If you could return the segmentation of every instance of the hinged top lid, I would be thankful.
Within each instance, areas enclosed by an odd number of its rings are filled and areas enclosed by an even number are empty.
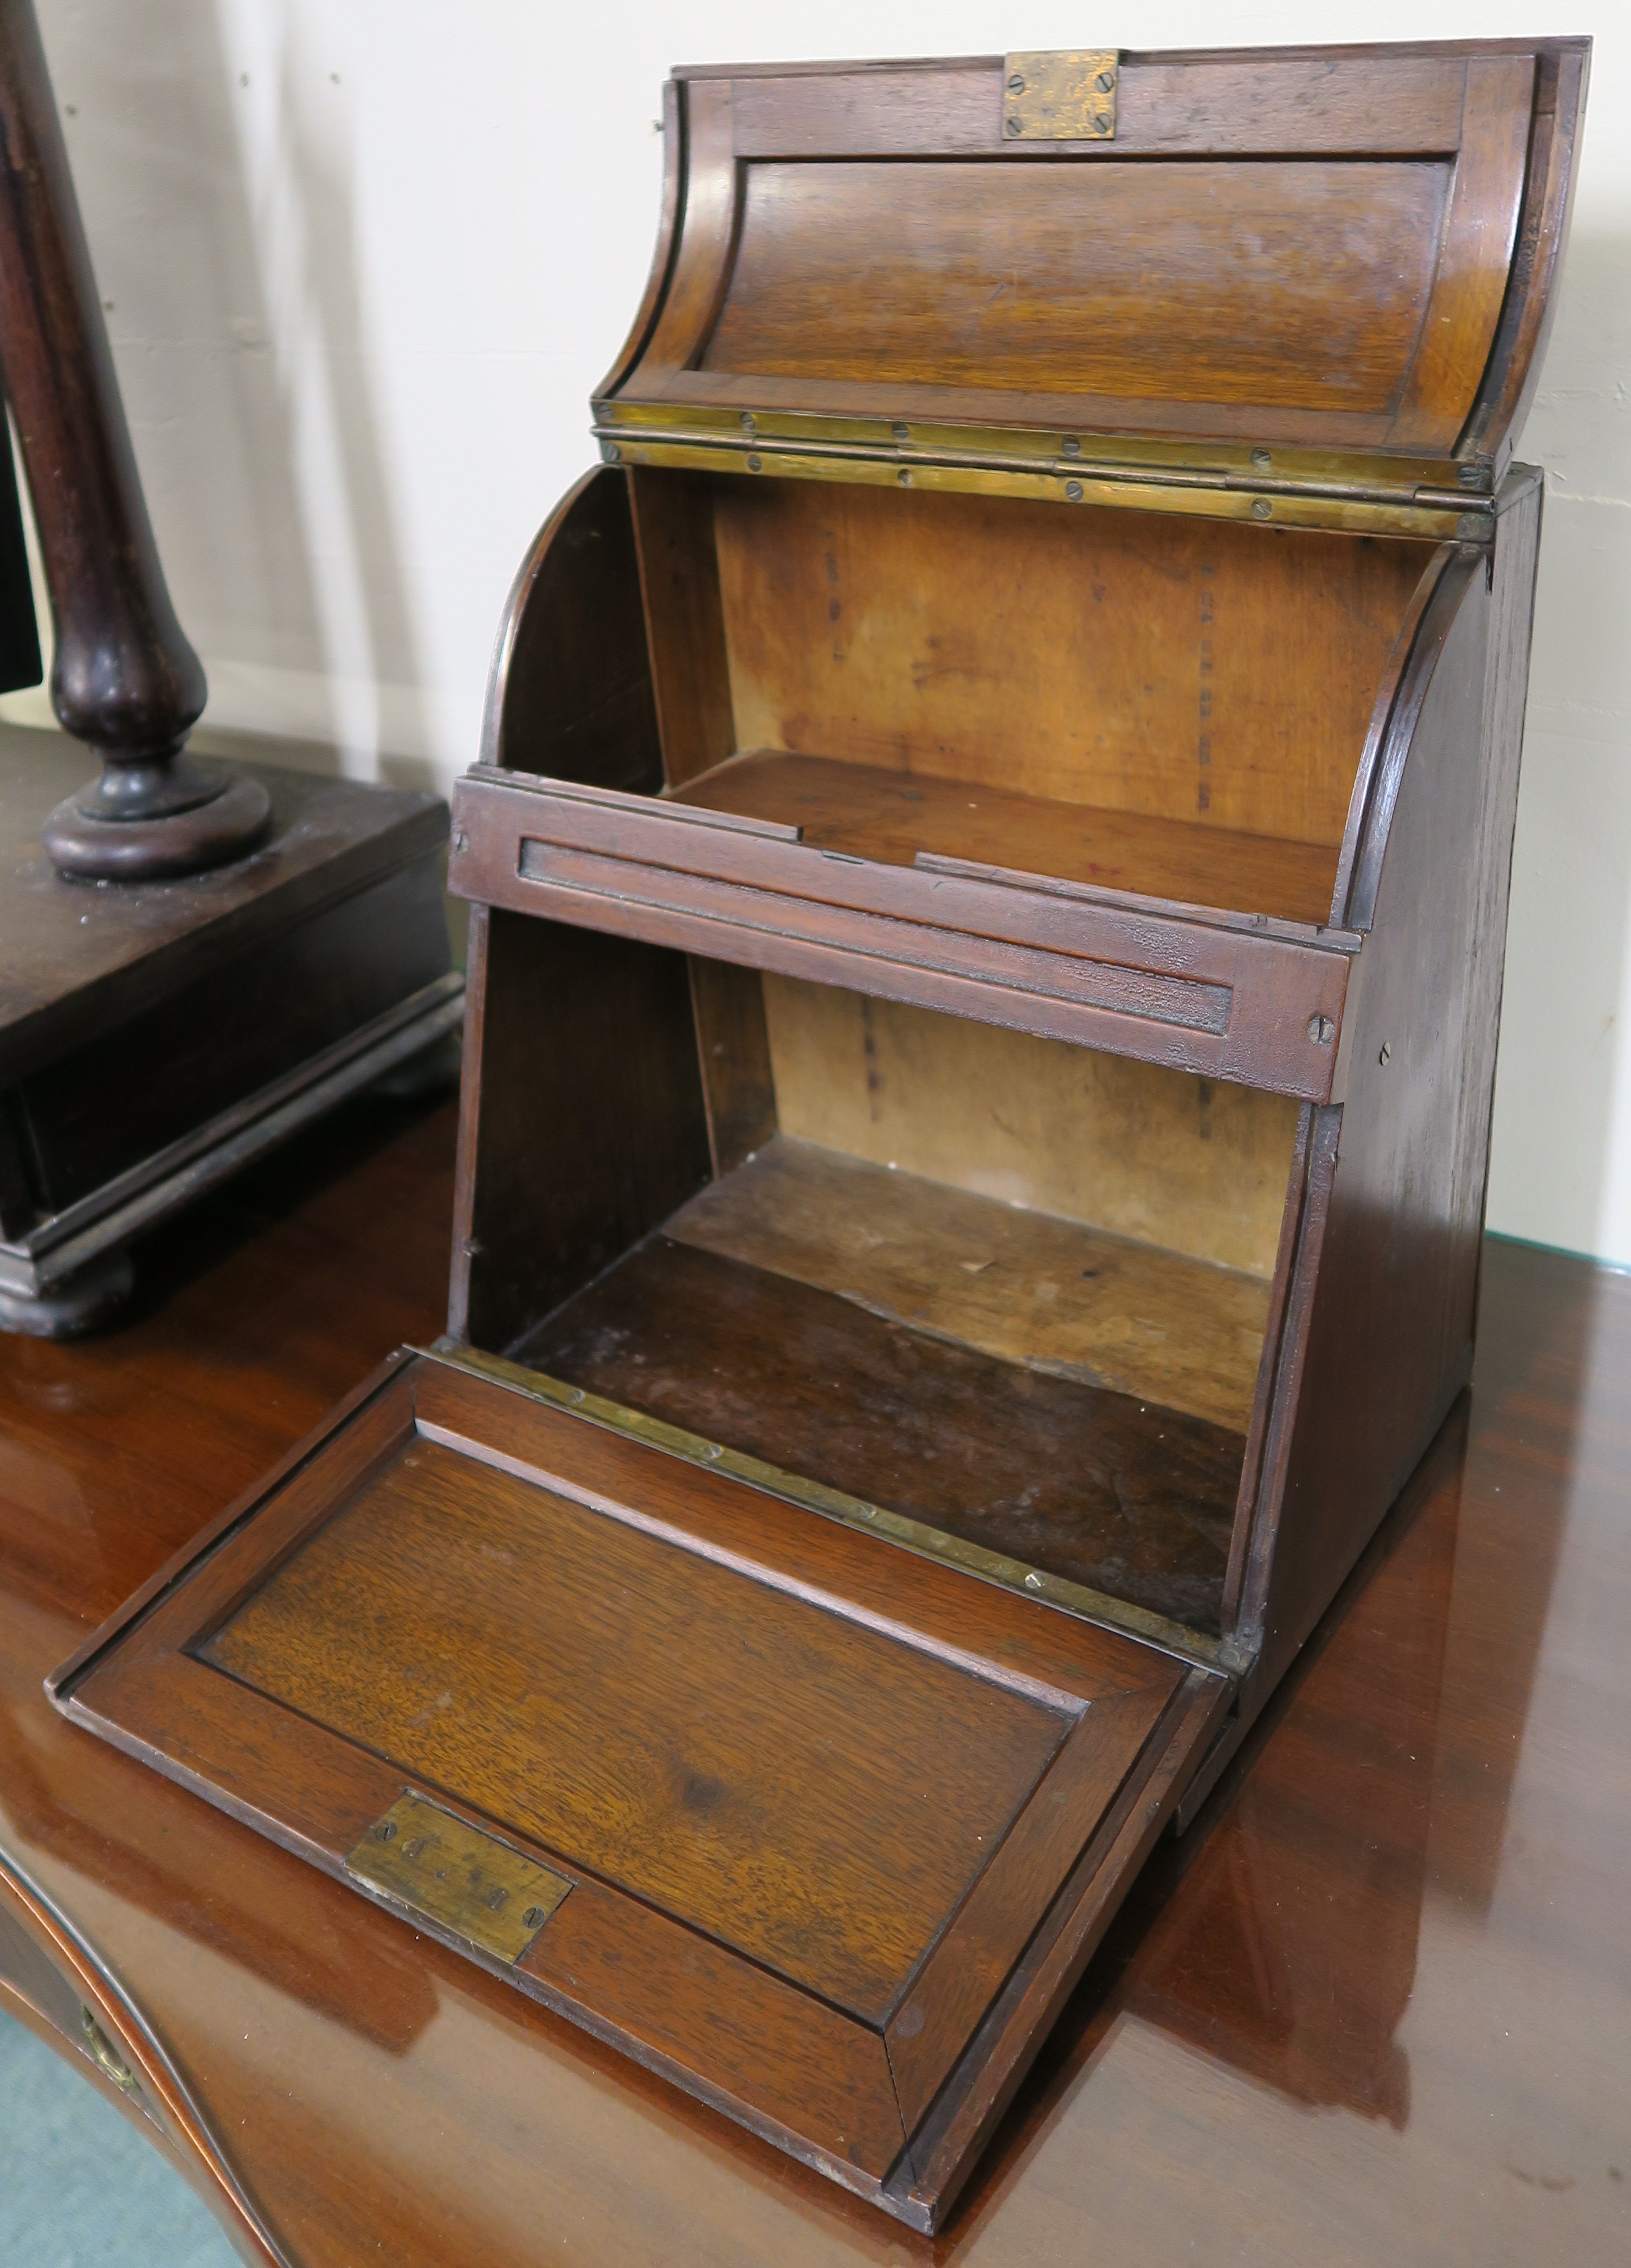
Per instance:
[[[1108,52],[680,72],[668,89],[667,208],[653,279],[629,344],[595,405],[608,453],[675,461],[674,448],[755,454],[767,469],[856,471],[867,460],[1054,470],[1408,500],[1488,495],[1533,384],[1567,211],[1590,42],[1569,40],[1146,55]]]

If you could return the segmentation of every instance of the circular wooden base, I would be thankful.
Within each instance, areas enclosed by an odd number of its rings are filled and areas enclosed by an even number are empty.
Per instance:
[[[0,1331],[53,1339],[74,1337],[93,1329],[129,1299],[134,1285],[134,1270],[128,1255],[120,1248],[99,1255],[60,1283],[33,1295],[0,1287]]]
[[[60,873],[77,877],[133,881],[180,876],[221,865],[246,853],[264,830],[271,811],[266,790],[254,777],[238,773],[214,798],[185,810],[150,819],[107,821],[87,817],[72,797],[54,810],[42,832],[43,846]]]

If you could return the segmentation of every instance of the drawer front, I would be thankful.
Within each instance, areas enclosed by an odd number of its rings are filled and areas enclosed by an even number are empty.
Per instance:
[[[82,2058],[87,2072],[114,2096],[211,2205],[243,2257],[269,2268],[293,2268],[289,2257],[238,2180],[210,2122],[154,2030],[86,1940],[47,1893],[0,1850],[0,2006],[70,2058]]]

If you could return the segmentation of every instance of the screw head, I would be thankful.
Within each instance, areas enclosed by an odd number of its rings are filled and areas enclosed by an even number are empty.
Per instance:
[[[1384,1042],[1380,1049],[1378,1058],[1379,1065],[1385,1066],[1391,1059],[1391,1047],[1389,1043]]]
[[[525,1926],[535,1929],[540,1926],[547,1918],[543,1909],[535,1904],[526,1909],[522,1918]]]
[[[1009,77],[1007,83],[1008,92],[1016,95],[1022,93],[1025,89],[1025,81],[1022,74],[1015,73]]]
[[[1108,116],[1103,114],[1095,117],[1092,122],[1092,130],[1096,135],[1105,135],[1111,131],[1111,122]]]
[[[1113,89],[1116,83],[1114,72],[1103,71],[1098,74],[1095,82],[1097,91],[1103,94],[1109,94]]]
[[[747,459],[747,465],[749,471],[757,472],[762,470],[762,459],[757,453],[750,453]]]
[[[910,427],[905,422],[897,421],[891,423],[890,431],[892,438],[897,443],[904,443],[910,440]]]
[[[1010,116],[1006,120],[1006,132],[1011,137],[1018,137],[1022,131],[1021,122],[1017,117]]]
[[[1263,472],[1269,471],[1272,468],[1272,453],[1265,448],[1254,448],[1251,453],[1251,463],[1253,469]]]
[[[603,461],[612,463],[618,461],[621,456],[621,450],[617,445],[609,441],[602,442],[601,453]]]
[[[1271,517],[1272,505],[1267,498],[1258,497],[1253,500],[1250,508],[1251,516],[1259,520],[1266,520]]]
[[[913,475],[909,468],[903,467],[898,471],[897,476],[897,483],[904,488],[910,487],[913,484]]]
[[[1067,458],[1077,458],[1081,453],[1081,444],[1079,438],[1072,434],[1063,437],[1061,443],[1061,453]]]
[[[1083,499],[1084,490],[1081,482],[1071,480],[1066,483],[1065,494],[1067,499],[1073,502],[1080,502]]]
[[[380,1824],[376,1830],[378,1838],[383,1842],[388,1842],[395,1837],[397,1830],[395,1822],[387,1820]]]
[[[1309,1019],[1307,1029],[1310,1039],[1318,1044],[1327,1045],[1334,1036],[1336,1028],[1334,1020],[1327,1015],[1317,1013]]]
[[[751,412],[742,412],[740,418],[741,428],[744,434],[751,436],[756,431],[756,420]]]

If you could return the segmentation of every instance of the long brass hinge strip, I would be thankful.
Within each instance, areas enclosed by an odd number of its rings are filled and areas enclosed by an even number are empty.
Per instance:
[[[1146,1643],[1204,1668],[1232,1674],[1247,1666],[1233,1646],[1148,1610],[956,1537],[919,1521],[781,1469],[521,1365],[455,1341],[410,1350],[424,1359],[473,1375],[706,1469],[720,1472],[789,1503],[888,1540],[900,1548]]]
[[[908,449],[882,444],[729,432],[720,429],[595,422],[592,428],[604,462],[683,462],[749,474],[779,471],[807,478],[875,477],[887,471],[904,487],[939,474],[995,492],[1050,496],[1065,504],[1172,499],[1171,507],[1304,525],[1325,506],[1350,516],[1362,514],[1382,533],[1391,529],[1441,541],[1487,541],[1494,532],[1494,503],[1487,495],[1421,486],[1410,489],[1330,480],[1292,480],[1104,460],[930,448]]]

